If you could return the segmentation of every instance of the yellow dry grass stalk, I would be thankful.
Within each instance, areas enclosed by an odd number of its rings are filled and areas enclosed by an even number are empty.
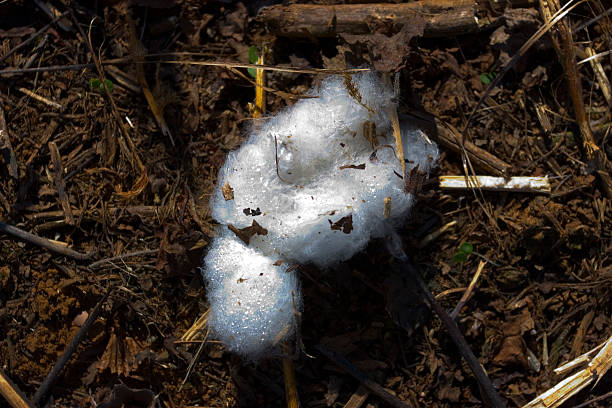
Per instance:
[[[293,362],[290,357],[283,357],[283,368],[285,387],[285,391],[287,408],[299,408],[299,400],[297,390],[295,374],[295,370]],[[290,354],[291,349],[289,345],[283,342],[282,347],[283,353]]]
[[[202,334],[206,332],[206,328],[208,321],[208,316],[209,310],[205,311],[189,329],[185,332],[181,338],[181,341],[188,342],[203,338],[202,337]]]
[[[256,84],[255,95],[255,106],[253,114],[253,118],[257,118],[264,114],[266,109],[265,86],[265,71],[262,69],[256,69],[256,76],[255,80]],[[264,65],[265,46],[262,53],[258,58],[257,65]]]
[[[592,358],[586,357],[590,352],[577,358],[580,363],[584,362],[588,363],[585,368],[562,381],[521,408],[554,408],[559,406],[576,394],[591,384],[595,385],[606,373],[612,366],[612,336],[605,343],[599,352]],[[571,361],[558,369],[562,369],[567,366],[577,366]]]

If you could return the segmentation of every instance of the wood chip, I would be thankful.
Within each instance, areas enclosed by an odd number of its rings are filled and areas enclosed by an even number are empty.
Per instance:
[[[232,188],[227,181],[222,187],[222,194],[226,201],[233,200],[234,198],[234,192]]]

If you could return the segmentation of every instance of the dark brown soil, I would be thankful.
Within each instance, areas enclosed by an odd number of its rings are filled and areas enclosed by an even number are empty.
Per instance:
[[[266,64],[310,68],[338,68],[347,52],[361,65],[371,61],[340,38],[294,40],[274,36],[254,21],[258,5],[232,1],[152,0],[81,2],[61,0],[49,2],[68,15],[0,62],[0,70],[60,66],[52,71],[1,73],[0,99],[11,147],[0,137],[0,221],[86,254],[93,250],[91,259],[77,261],[7,235],[0,234],[0,359],[2,371],[30,398],[106,291],[112,291],[100,314],[57,379],[46,400],[52,406],[93,406],[104,401],[141,407],[131,397],[110,397],[115,385],[151,391],[163,407],[285,407],[282,361],[274,358],[254,366],[225,351],[214,339],[184,343],[179,339],[208,308],[199,265],[216,229],[207,204],[227,152],[239,146],[252,124],[254,89],[247,71],[179,63],[135,63],[144,54],[195,52],[197,56],[150,56],[146,61],[249,61],[249,47],[267,44]],[[473,294],[456,319],[466,339],[508,406],[519,407],[560,381],[551,370],[607,340],[611,332],[612,236],[612,204],[593,169],[586,162],[563,71],[549,37],[545,34],[501,81],[470,125],[469,140],[512,166],[511,175],[549,176],[553,193],[444,192],[435,181],[425,182],[410,222],[400,231],[405,247],[437,298],[449,312],[455,307],[481,261],[487,261]],[[483,406],[477,382],[441,324],[414,295],[414,283],[405,278],[381,242],[372,242],[364,253],[328,272],[300,266],[305,305],[301,337],[295,360],[297,385],[302,407],[344,406],[360,384],[314,350],[318,343],[331,348],[412,407]],[[500,26],[469,35],[432,39],[414,38],[401,72],[402,113],[429,112],[461,129],[502,62],[514,54],[542,22],[536,8],[518,10]],[[52,21],[33,1],[0,3],[0,58]],[[585,104],[598,145],[610,159],[610,110],[590,63],[580,64]],[[608,15],[574,34],[578,48],[606,52],[612,42],[612,24]],[[298,95],[306,91],[318,76],[272,72],[267,76],[269,88]],[[461,156],[441,146],[442,156],[432,181],[440,175],[463,175]],[[610,391],[610,375],[576,396],[565,406],[577,405]],[[571,12],[574,28],[603,12],[599,2]],[[143,93],[142,73],[171,134],[163,133]],[[267,92],[269,113],[293,103],[285,94]],[[459,247],[468,241],[474,249],[463,262],[455,262]],[[457,223],[423,246],[424,237],[452,221]],[[599,59],[608,78],[612,75],[609,56]],[[119,60],[103,67],[107,86],[94,62]],[[363,406],[385,406],[373,394]],[[590,406],[608,406],[609,398]]]

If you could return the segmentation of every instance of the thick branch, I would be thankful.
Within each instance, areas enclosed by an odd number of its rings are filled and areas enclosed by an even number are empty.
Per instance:
[[[366,4],[349,4],[328,6],[324,5],[294,4],[287,6],[277,5],[261,9],[257,17],[259,21],[264,23],[273,34],[291,37],[331,37],[337,34],[368,34],[374,31],[376,27],[388,29],[411,22],[415,17],[424,18],[426,23],[423,37],[443,37],[476,32],[493,24],[496,20],[477,16],[478,3],[473,0],[421,0],[402,4],[386,4],[382,3]]]

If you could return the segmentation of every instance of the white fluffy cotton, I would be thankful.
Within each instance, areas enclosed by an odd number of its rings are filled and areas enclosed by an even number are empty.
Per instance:
[[[209,317],[209,324],[217,338],[227,345],[234,351],[256,359],[262,351],[272,348],[289,333],[294,332],[296,323],[294,313],[301,308],[301,298],[298,293],[296,275],[287,271],[288,264],[274,265],[277,259],[270,258],[251,248],[235,238],[227,234],[215,240],[205,261],[208,295],[211,305]]]
[[[309,93],[316,98],[302,100],[268,121],[238,150],[230,154],[219,176],[219,186],[211,204],[213,216],[219,223],[242,228],[250,226],[254,219],[269,232],[265,235],[254,235],[247,246],[229,231],[215,241],[206,258],[204,271],[211,308],[209,323],[214,335],[221,339],[229,349],[255,359],[275,346],[277,342],[294,334],[301,300],[295,272],[287,271],[287,263],[313,263],[322,267],[329,267],[338,262],[348,259],[364,248],[371,238],[385,236],[404,220],[414,202],[412,195],[405,193],[400,163],[395,154],[391,125],[386,113],[394,95],[373,72],[353,76],[353,82],[360,93],[361,101],[350,95],[342,77],[330,77]],[[437,147],[424,138],[419,130],[403,123],[402,130],[407,171],[418,164],[420,170],[429,171],[438,156]],[[365,121],[375,122],[378,145],[376,149],[364,135]],[[228,200],[223,196],[221,187],[227,184],[233,189],[234,199]],[[391,211],[388,219],[383,216],[384,199],[391,197]],[[273,265],[278,260],[285,261],[279,266]]]

